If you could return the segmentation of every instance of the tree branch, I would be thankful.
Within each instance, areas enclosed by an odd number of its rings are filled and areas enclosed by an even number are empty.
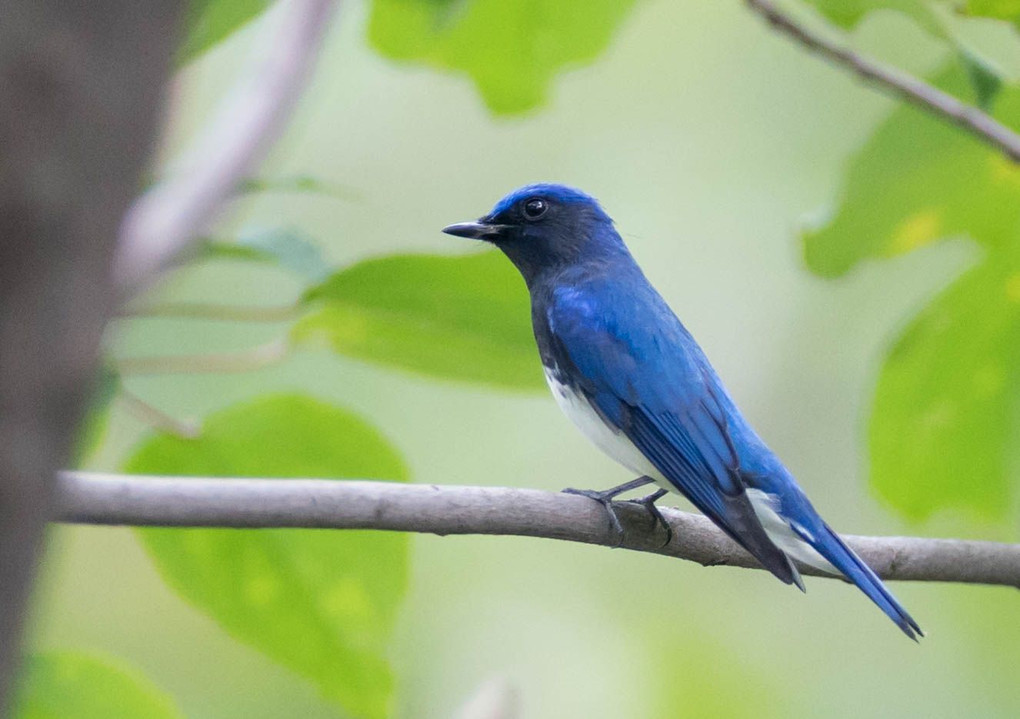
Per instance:
[[[282,131],[304,87],[316,58],[334,6],[333,0],[282,0],[284,4],[275,37],[258,47],[258,60],[223,103],[216,116],[192,150],[182,172],[158,185],[137,200],[126,216],[120,233],[120,245],[114,269],[114,279],[122,291],[130,294],[142,287],[208,227],[225,201],[244,179],[263,159]]]
[[[231,305],[197,302],[166,302],[157,304],[141,305],[129,305],[119,310],[118,317],[125,319],[174,318],[234,322],[273,323],[282,323],[294,320],[300,316],[301,308],[298,303],[276,306]]]
[[[57,519],[64,522],[110,525],[195,527],[372,529],[440,534],[476,534],[529,536],[617,547],[603,507],[583,497],[537,490],[490,487],[415,485],[388,482],[285,479],[226,479],[137,476],[65,472],[59,478]],[[1020,587],[1020,546],[990,542],[902,537],[847,537],[847,541],[884,579],[994,584]],[[725,565],[760,568],[759,564],[703,516],[666,508],[662,510],[675,535],[669,546],[662,546],[664,531],[654,531],[644,510],[636,505],[619,504],[620,519],[626,531],[621,547],[690,560],[706,566]],[[810,567],[802,567],[804,574],[830,576]]]
[[[848,47],[842,46],[803,26],[781,10],[770,0],[746,0],[749,7],[762,16],[778,31],[786,34],[810,50],[840,65],[847,67],[862,78],[907,101],[966,130],[981,140],[997,149],[1015,162],[1020,161],[1020,135],[980,110],[910,75],[860,55]]]
[[[178,420],[142,399],[133,392],[129,390],[121,383],[117,390],[115,400],[137,419],[149,426],[169,435],[184,439],[196,439],[200,434],[200,429],[198,425]]]
[[[169,374],[230,373],[251,372],[271,366],[284,360],[291,347],[285,339],[278,339],[253,348],[239,351],[198,355],[178,355],[118,358],[113,362],[118,374],[135,376]]]

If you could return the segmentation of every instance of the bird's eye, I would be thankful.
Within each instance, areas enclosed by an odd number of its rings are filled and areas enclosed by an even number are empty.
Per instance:
[[[528,220],[536,220],[542,217],[548,211],[548,203],[544,199],[538,198],[533,198],[526,201],[523,205],[523,211],[524,217]]]

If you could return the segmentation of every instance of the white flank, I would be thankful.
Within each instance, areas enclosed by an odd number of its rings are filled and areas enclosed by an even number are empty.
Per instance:
[[[575,392],[568,386],[557,381],[555,369],[545,368],[545,378],[559,407],[587,438],[608,456],[626,468],[638,474],[651,477],[660,487],[676,493],[676,487],[668,482],[636,446],[620,431],[606,423],[585,397]],[[776,501],[772,495],[757,489],[748,489],[747,494],[757,517],[772,542],[785,553],[807,565],[839,575],[839,571],[803,539],[775,509]]]
[[[578,428],[582,434],[613,460],[640,476],[650,476],[660,487],[676,493],[675,487],[669,483],[644,455],[623,433],[606,423],[585,397],[577,393],[567,386],[557,381],[555,377],[555,369],[545,368],[545,378],[560,409]]]

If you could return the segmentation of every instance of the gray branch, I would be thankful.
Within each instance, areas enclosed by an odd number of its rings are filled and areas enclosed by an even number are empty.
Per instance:
[[[63,472],[59,478],[57,519],[64,522],[109,525],[192,527],[373,529],[450,535],[459,534],[511,535],[563,540],[613,547],[618,545],[603,508],[587,498],[539,490],[490,487],[415,485],[388,482],[291,479],[239,479],[137,476]],[[847,541],[884,579],[955,582],[1020,586],[1020,545],[946,539],[846,536]],[[675,532],[672,542],[663,547],[664,530],[652,528],[646,511],[635,505],[620,504],[619,515],[626,532],[621,547],[689,560],[706,566],[721,565],[761,568],[759,564],[703,516],[666,508],[661,510]],[[805,574],[830,576],[809,567],[802,567]]]
[[[746,0],[749,7],[767,20],[774,29],[789,36],[810,50],[838,64],[846,67],[868,82],[872,82],[885,90],[966,130],[981,140],[997,149],[1014,161],[1020,161],[1020,136],[978,108],[962,102],[956,98],[910,75],[872,60],[809,29],[792,18],[770,0]]]

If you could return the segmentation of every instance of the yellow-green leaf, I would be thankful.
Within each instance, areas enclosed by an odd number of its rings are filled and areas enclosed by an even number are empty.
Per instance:
[[[980,266],[968,272],[920,314],[896,344],[882,368],[869,427],[872,484],[878,493],[901,512],[912,519],[923,519],[942,509],[961,508],[986,517],[1003,518],[1011,509],[1015,483],[1009,474],[1009,459],[1016,435],[1017,374],[1020,369],[1020,262],[1014,254],[994,253]]]
[[[336,353],[438,377],[477,382],[518,389],[534,389],[544,386],[530,322],[530,306],[527,291],[518,273],[500,253],[493,251],[462,256],[416,255],[392,256],[363,262],[338,272],[305,295],[306,315],[294,326],[292,338],[299,342],[325,341]]]
[[[802,233],[807,266],[822,276],[837,276],[848,271],[863,259],[896,256],[953,235],[966,235],[992,247],[1011,239],[1020,216],[1020,168],[996,151],[959,128],[911,106],[899,105],[851,160],[836,207],[825,222]],[[975,99],[964,70],[956,61],[936,76],[933,83],[971,103]],[[1011,85],[1000,92],[995,103],[995,115],[1008,124],[1020,126],[1020,88]]]
[[[960,5],[960,12],[967,15],[1005,20],[1020,26],[1020,0],[967,0]]]
[[[269,0],[191,0],[186,14],[183,44],[177,53],[179,62],[186,63],[221,41],[259,15],[269,6]]]
[[[945,38],[945,32],[941,24],[933,13],[930,0],[806,0],[831,22],[845,29],[852,29],[869,13],[879,10],[889,10],[902,13],[911,18],[922,28],[936,37]]]
[[[181,715],[170,697],[144,677],[132,670],[117,666],[105,659],[70,651],[51,651],[29,656],[26,660],[17,690],[12,715],[13,719],[181,719]]]
[[[390,713],[394,682],[387,657],[388,640],[407,584],[407,539],[403,534],[359,531],[198,529],[143,529],[138,533],[166,582],[194,606],[214,618],[229,633],[315,683],[324,696],[340,704],[352,715],[380,719]],[[126,463],[125,470],[132,473],[240,477],[366,478],[403,481],[408,474],[397,452],[375,429],[349,412],[300,395],[267,396],[208,416],[197,439],[190,440],[164,435],[147,440]]]
[[[564,0],[560,2],[534,3],[506,2],[499,0],[372,0],[368,37],[373,47],[385,56],[401,61],[413,61],[468,74],[475,83],[486,105],[495,113],[517,113],[535,108],[544,102],[548,86],[555,73],[564,68],[590,62],[602,53],[633,4],[634,0]]]

